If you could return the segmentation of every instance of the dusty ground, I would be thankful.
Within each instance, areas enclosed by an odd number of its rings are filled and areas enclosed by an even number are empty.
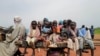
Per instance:
[[[46,51],[44,49],[40,49],[40,50],[39,52],[36,48],[35,52],[35,56],[46,56]],[[100,56],[100,51],[99,53],[100,49],[100,46],[96,46],[96,48],[94,56]],[[27,52],[29,52],[24,56],[31,56],[32,54],[32,49],[28,48]],[[91,55],[90,50],[89,51],[88,49],[89,53],[83,53],[83,56],[91,56],[90,53]],[[71,50],[71,55],[69,56],[75,56],[76,55],[74,51]],[[21,50],[22,53],[24,49],[23,48],[19,49]],[[67,48],[66,51],[67,53]],[[65,55],[67,56],[67,54]]]
[[[38,49],[40,50],[36,49],[35,52],[35,56],[46,56],[46,50],[44,49]],[[96,49],[94,53],[94,56],[100,56],[100,46],[96,46],[95,45]],[[29,48],[27,50],[28,53],[24,56],[31,56],[32,54],[32,50],[33,49]],[[90,53],[91,55],[90,50],[86,50],[90,52],[86,53],[83,53],[83,56],[91,56]],[[75,56],[76,55],[74,51],[71,50],[71,55],[69,56]],[[100,35],[98,34],[99,35],[95,35],[95,39],[100,39]],[[23,52],[24,48],[20,48],[21,52]],[[64,50],[67,52],[67,49]],[[65,54],[66,56],[68,55],[66,54]]]
[[[93,39],[100,39],[100,34],[97,34],[93,37],[96,37]]]

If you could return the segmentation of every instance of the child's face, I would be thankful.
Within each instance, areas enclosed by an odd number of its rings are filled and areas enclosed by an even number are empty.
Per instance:
[[[57,22],[55,22],[54,21],[53,26],[57,26]]]
[[[62,25],[67,26],[67,22],[63,22],[65,23]]]
[[[47,22],[45,23],[46,27],[50,26],[50,24],[51,23]]]
[[[76,28],[76,25],[72,25],[71,28]]]
[[[32,28],[35,29],[36,27],[37,26],[35,22],[32,23]]]

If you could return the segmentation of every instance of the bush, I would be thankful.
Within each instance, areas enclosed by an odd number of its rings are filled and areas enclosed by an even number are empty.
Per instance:
[[[100,34],[100,27],[96,28],[95,29],[95,34]]]

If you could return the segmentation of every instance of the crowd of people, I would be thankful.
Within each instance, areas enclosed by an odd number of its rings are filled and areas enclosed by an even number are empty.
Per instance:
[[[76,22],[71,20],[72,19],[67,19],[66,21],[66,19],[60,22],[56,21],[58,20],[53,20],[52,22],[50,21],[46,18],[44,18],[42,23],[39,21],[33,20],[30,24],[30,28],[28,34],[27,33],[25,37],[25,30],[26,32],[25,27],[21,22],[22,20],[21,21],[21,17],[17,16],[15,17],[14,18],[14,22],[15,24],[13,32],[9,35],[8,33],[6,39],[6,40],[2,42],[6,43],[6,44],[11,42],[17,38],[17,40],[23,40],[27,42],[30,47],[31,45],[33,49],[35,47],[35,43],[40,40],[44,42],[46,42],[47,46],[52,46],[57,47],[57,45],[56,44],[60,42],[64,42],[64,43],[66,42],[67,43],[68,53],[71,49],[74,50],[76,52],[76,56],[78,56],[83,55],[78,53],[81,52],[84,50],[84,43],[90,44],[89,45],[91,49],[91,52],[92,56],[94,55],[94,50],[93,52],[94,48],[94,44],[93,42],[94,36],[94,29],[92,25],[91,28],[89,28],[84,25],[83,24],[81,28],[77,28],[77,24]],[[17,46],[14,50],[14,47],[13,49],[14,53],[13,53],[14,56],[17,54],[14,54],[15,53],[15,49],[16,49],[17,48],[16,52],[18,49],[18,48]],[[9,47],[11,50],[11,47],[15,46],[10,44],[9,43],[10,47]],[[0,56],[3,56],[1,55],[2,53],[0,52]],[[69,55],[67,56],[70,56],[70,53],[67,54]],[[24,53],[26,53],[26,48],[25,51]],[[7,38],[10,38],[10,40],[8,39]],[[34,53],[33,54],[34,56]]]

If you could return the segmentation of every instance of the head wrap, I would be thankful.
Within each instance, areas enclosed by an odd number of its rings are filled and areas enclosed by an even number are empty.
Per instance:
[[[49,21],[48,18],[44,18],[43,20],[44,22],[47,21],[48,22]]]
[[[20,16],[15,16],[14,19],[14,24],[15,22],[14,28],[15,28],[21,25],[21,20],[22,20]]]
[[[22,19],[21,18],[20,16],[16,16],[15,15],[14,20],[16,23],[20,23]]]
[[[60,20],[59,23],[61,25],[63,25],[63,20]]]

